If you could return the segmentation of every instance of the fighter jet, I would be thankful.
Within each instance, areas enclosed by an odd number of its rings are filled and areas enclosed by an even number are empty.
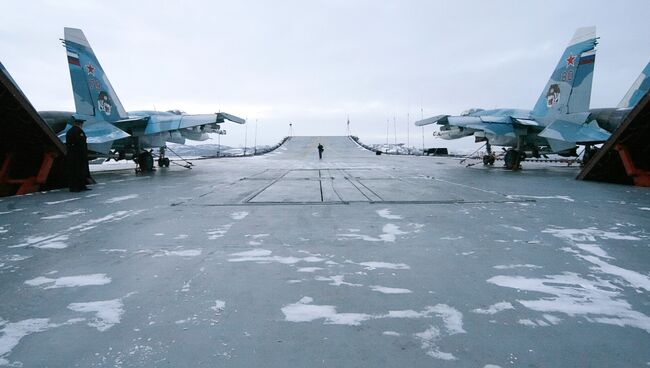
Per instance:
[[[227,120],[244,125],[244,119],[222,112],[211,114],[190,115],[178,110],[162,112],[156,111],[138,111],[126,112],[81,29],[65,28],[63,44],[66,49],[68,63],[73,89],[76,112],[48,111],[39,113],[58,135],[61,140],[65,141],[65,134],[71,126],[71,114],[76,119],[86,120],[83,128],[87,136],[89,150],[99,157],[112,158],[116,160],[125,159],[133,159],[142,171],[151,171],[153,167],[153,157],[151,148],[159,148],[158,166],[169,166],[170,161],[165,155],[166,143],[170,142],[184,144],[186,139],[202,141],[209,138],[208,133],[226,134],[220,125]]]
[[[474,135],[477,142],[485,141],[488,154],[482,158],[485,165],[493,164],[495,159],[491,149],[491,145],[510,147],[504,157],[505,167],[509,169],[518,169],[522,160],[530,153],[534,157],[549,153],[556,153],[567,156],[576,156],[577,144],[591,144],[605,141],[611,134],[599,127],[595,119],[591,118],[589,109],[597,40],[595,27],[586,27],[577,29],[532,110],[510,109],[497,109],[493,110],[471,109],[458,116],[440,115],[414,122],[418,126],[435,123],[442,125],[439,136],[444,139],[454,139]]]
[[[600,127],[612,133],[619,127],[628,114],[637,104],[650,90],[650,62],[649,62],[624,96],[616,108],[594,108],[589,110],[593,119],[595,119]],[[587,162],[596,152],[597,148],[592,145],[586,145],[583,157],[583,163]]]

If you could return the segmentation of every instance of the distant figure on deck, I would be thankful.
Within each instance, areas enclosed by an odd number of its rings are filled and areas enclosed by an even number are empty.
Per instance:
[[[88,161],[87,139],[82,127],[84,120],[77,119],[73,118],[73,126],[66,132],[66,145],[67,149],[66,162],[67,175],[70,192],[78,192],[91,189],[86,186],[87,181],[90,177]]]
[[[318,146],[319,159],[322,159],[322,156],[324,149],[323,145],[320,142]]]

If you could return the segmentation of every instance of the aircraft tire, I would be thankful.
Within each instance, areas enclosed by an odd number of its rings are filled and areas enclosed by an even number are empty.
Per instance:
[[[495,162],[495,157],[492,155],[484,155],[483,158],[483,164],[484,166],[493,165]]]
[[[152,172],[153,170],[154,163],[153,161],[153,157],[150,152],[146,151],[141,153],[138,157],[138,162],[140,169],[141,172]]]
[[[511,149],[506,152],[504,159],[506,169],[511,170],[517,170],[519,167],[520,162],[522,157],[520,153],[517,150]]]
[[[166,157],[162,159],[163,161],[163,166],[168,168],[170,166],[170,162],[169,158]]]

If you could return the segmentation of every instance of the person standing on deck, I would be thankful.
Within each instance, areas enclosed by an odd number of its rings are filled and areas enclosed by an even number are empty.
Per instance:
[[[86,187],[87,180],[90,176],[88,162],[87,138],[82,128],[84,120],[73,118],[73,126],[66,132],[66,148],[67,146],[66,163],[67,175],[70,192],[78,192],[91,189]]]
[[[322,156],[324,149],[323,145],[320,142],[318,146],[319,159],[322,159]]]

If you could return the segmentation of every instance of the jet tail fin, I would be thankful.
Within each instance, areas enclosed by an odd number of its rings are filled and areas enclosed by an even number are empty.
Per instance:
[[[64,38],[63,42],[66,50],[76,109],[77,114],[91,120],[103,120],[111,122],[128,118],[126,112],[93,51],[82,30],[65,27],[64,32]],[[95,117],[93,119],[87,117]]]
[[[585,27],[577,29],[569,43],[541,94],[532,112],[534,116],[541,117],[575,113],[588,111],[589,107],[595,59],[595,47],[597,43],[596,27]]]
[[[639,76],[632,85],[617,107],[618,108],[632,108],[647,94],[650,89],[650,61],[643,70]]]

